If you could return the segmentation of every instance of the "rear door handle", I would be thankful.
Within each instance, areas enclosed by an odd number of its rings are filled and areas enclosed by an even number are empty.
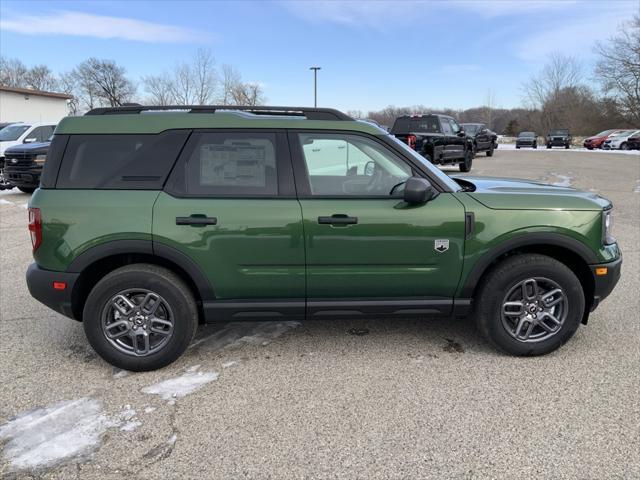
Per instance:
[[[357,224],[358,222],[357,217],[351,217],[345,214],[336,214],[329,216],[318,216],[318,224],[342,225]]]
[[[198,226],[213,225],[217,225],[217,217],[207,217],[203,215],[194,215],[196,214],[186,217],[176,217],[176,225],[185,225]]]

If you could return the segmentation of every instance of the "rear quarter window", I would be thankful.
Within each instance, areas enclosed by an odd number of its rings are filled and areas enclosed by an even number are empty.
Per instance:
[[[152,190],[161,189],[174,164],[177,157],[190,133],[186,130],[171,130],[159,134],[93,135],[70,135],[65,151],[55,187],[63,189],[121,189]]]
[[[397,118],[391,131],[392,135],[402,135],[412,133],[440,133],[440,128],[437,116],[425,116],[423,117],[417,117]]]

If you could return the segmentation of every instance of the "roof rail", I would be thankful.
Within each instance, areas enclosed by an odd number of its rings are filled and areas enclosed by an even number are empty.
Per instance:
[[[188,110],[189,113],[214,113],[219,110],[238,111],[244,111],[258,115],[303,116],[310,120],[337,120],[350,121],[354,119],[338,110],[327,108],[294,107],[272,106],[246,106],[224,105],[178,105],[156,106],[145,106],[137,104],[127,104],[117,107],[109,107],[95,108],[84,114],[87,115],[136,114],[147,111],[153,111]]]

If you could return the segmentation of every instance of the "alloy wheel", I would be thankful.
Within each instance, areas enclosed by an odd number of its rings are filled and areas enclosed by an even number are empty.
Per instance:
[[[560,331],[568,315],[568,300],[566,294],[558,284],[552,280],[542,277],[533,277],[520,281],[512,287],[504,298],[501,305],[501,313],[502,325],[509,334],[518,341],[529,343],[545,341],[554,336]]]
[[[171,308],[165,299],[155,292],[141,288],[121,291],[112,297],[106,304],[103,310],[101,318],[102,331],[109,343],[123,353],[137,357],[149,355],[158,351],[165,346],[173,334],[175,320]]]

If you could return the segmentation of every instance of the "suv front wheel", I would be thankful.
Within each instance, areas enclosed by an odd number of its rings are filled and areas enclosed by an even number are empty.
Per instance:
[[[88,296],[83,313],[84,330],[91,345],[102,358],[117,367],[132,371],[146,371],[161,368],[176,360],[187,348],[195,334],[198,322],[198,312],[193,296],[186,284],[174,273],[164,268],[148,264],[135,264],[117,269],[107,275],[97,283]]]
[[[483,280],[477,300],[476,320],[479,329],[486,338],[500,349],[512,355],[527,356],[542,355],[555,350],[567,341],[575,332],[580,324],[585,306],[584,292],[576,275],[566,266],[553,258],[536,254],[521,254],[507,259],[497,265]]]

